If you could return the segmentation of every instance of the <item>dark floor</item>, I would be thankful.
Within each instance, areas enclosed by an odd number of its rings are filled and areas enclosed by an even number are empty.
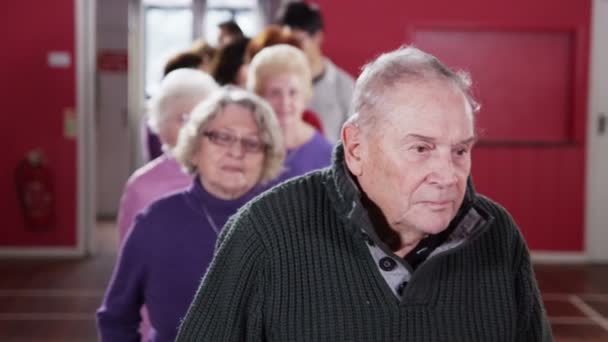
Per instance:
[[[101,223],[98,228],[99,243],[97,256],[86,260],[72,261],[0,260],[0,342],[81,342],[96,341],[94,312],[100,303],[114,264],[116,247],[116,233],[113,223]],[[591,342],[608,341],[608,265],[536,265],[536,273],[557,342]]]

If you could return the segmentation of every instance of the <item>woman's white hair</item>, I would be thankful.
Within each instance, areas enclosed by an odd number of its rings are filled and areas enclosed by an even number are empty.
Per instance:
[[[177,144],[173,152],[174,156],[188,173],[193,174],[197,172],[196,166],[192,161],[193,157],[198,151],[200,139],[212,120],[223,113],[224,108],[230,104],[236,104],[249,110],[255,121],[260,133],[260,139],[265,143],[263,168],[260,179],[262,183],[269,181],[277,177],[283,169],[282,165],[285,157],[285,148],[281,131],[276,115],[270,105],[262,98],[248,91],[232,86],[225,86],[195,107],[192,112],[187,122],[180,131]]]
[[[150,108],[148,116],[148,124],[151,130],[158,134],[163,124],[166,123],[172,113],[173,106],[177,105],[186,100],[191,101],[198,102],[206,98],[211,93],[219,88],[214,79],[209,75],[197,69],[181,68],[173,71],[166,75],[161,82],[158,93],[151,99]]]

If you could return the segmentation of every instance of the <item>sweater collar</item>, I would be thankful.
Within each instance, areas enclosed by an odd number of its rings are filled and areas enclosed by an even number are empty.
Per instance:
[[[228,200],[221,199],[210,193],[203,187],[199,176],[196,176],[187,192],[188,197],[190,198],[192,202],[198,204],[197,206],[203,205],[213,216],[218,215],[230,215],[235,214],[236,210],[253,198],[255,196],[260,193],[262,189],[257,185],[250,190],[248,192],[237,198]]]

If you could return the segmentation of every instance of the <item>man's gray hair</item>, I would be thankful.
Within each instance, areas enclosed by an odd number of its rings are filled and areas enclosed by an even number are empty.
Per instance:
[[[205,99],[211,93],[219,88],[214,79],[209,75],[199,70],[186,68],[177,69],[167,74],[161,82],[158,92],[151,100],[148,118],[148,125],[153,132],[158,133],[160,129],[167,121],[172,113],[174,107],[184,101],[192,101],[195,103]]]
[[[260,132],[260,138],[266,145],[264,152],[264,162],[260,182],[264,183],[277,177],[283,170],[283,163],[286,151],[279,123],[271,106],[262,98],[248,91],[232,86],[224,86],[194,108],[187,122],[180,131],[177,144],[173,152],[174,156],[188,173],[193,174],[197,172],[196,165],[192,162],[192,158],[198,151],[200,139],[212,120],[223,113],[224,108],[231,103],[250,110]]]
[[[475,101],[470,91],[471,81],[468,73],[461,71],[453,71],[442,63],[434,56],[412,46],[403,46],[393,51],[382,54],[362,68],[362,72],[356,82],[350,112],[355,114],[347,121],[363,125],[375,124],[376,115],[370,114],[379,109],[380,105],[386,102],[386,92],[397,84],[403,82],[419,82],[429,80],[444,80],[452,83],[462,91],[470,105],[473,112],[478,112],[479,104]]]

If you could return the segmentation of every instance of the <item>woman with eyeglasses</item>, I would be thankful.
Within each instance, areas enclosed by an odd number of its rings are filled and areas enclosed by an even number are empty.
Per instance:
[[[283,173],[273,181],[274,184],[306,173],[313,170],[331,165],[332,145],[320,132],[304,121],[303,116],[312,94],[312,81],[310,68],[307,60],[303,52],[297,48],[286,44],[279,44],[263,48],[253,57],[248,67],[247,82],[247,88],[267,100],[275,111],[283,134],[287,151]]]
[[[259,97],[244,90],[230,87],[222,89],[200,104],[193,110],[188,121],[182,129],[174,153],[180,164],[195,177],[189,189],[163,198],[149,206],[138,218],[132,231],[126,240],[103,303],[96,316],[101,341],[136,341],[139,337],[137,329],[140,321],[139,308],[146,304],[154,331],[151,341],[173,341],[201,280],[212,258],[217,236],[228,219],[240,207],[265,188],[263,184],[277,176],[282,168],[285,150],[277,119],[269,105]]]

